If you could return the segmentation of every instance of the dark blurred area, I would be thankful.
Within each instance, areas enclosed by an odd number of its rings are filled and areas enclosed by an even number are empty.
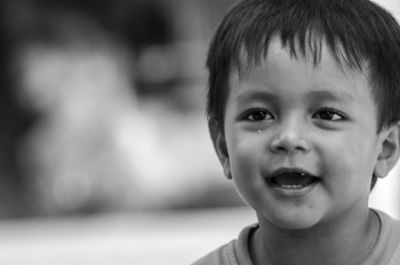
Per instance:
[[[0,0],[0,43],[1,87],[0,122],[0,218],[46,216],[88,215],[93,213],[122,212],[243,206],[231,183],[224,178],[208,134],[204,110],[207,79],[204,63],[211,36],[222,16],[235,1],[230,0],[36,0]],[[397,196],[391,195],[388,203],[376,198],[378,203],[397,209]],[[400,5],[390,2],[389,6],[399,14]]]
[[[204,59],[211,34],[221,16],[234,1],[230,0],[108,0],[104,1],[84,0],[2,0],[1,4],[0,41],[1,86],[0,181],[0,217],[22,217],[44,215],[84,214],[104,211],[160,209],[227,206],[242,204],[227,181],[223,177],[208,137],[203,108],[206,85]]]

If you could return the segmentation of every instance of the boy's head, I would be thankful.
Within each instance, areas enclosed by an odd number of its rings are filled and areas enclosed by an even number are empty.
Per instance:
[[[336,61],[344,71],[351,71],[366,74],[371,88],[370,92],[375,102],[377,109],[375,117],[377,124],[377,132],[400,121],[400,27],[390,14],[370,1],[366,0],[260,0],[245,0],[240,2],[230,10],[221,23],[210,45],[207,61],[207,67],[209,71],[209,86],[207,112],[209,121],[218,125],[219,129],[224,133],[224,124],[226,104],[230,89],[229,83],[232,73],[236,71],[240,75],[249,68],[260,64],[267,56],[271,42],[275,37],[279,38],[283,47],[287,48],[293,58],[301,60],[307,58],[311,60],[316,68],[320,64],[322,51],[325,46]],[[374,175],[372,187],[377,179]]]
[[[392,16],[380,7],[368,0],[245,0],[240,2],[230,10],[221,23],[210,45],[207,61],[207,67],[209,71],[209,89],[207,110],[208,118],[216,121],[223,127],[225,103],[229,89],[228,80],[233,69],[242,69],[251,64],[256,64],[267,54],[270,41],[274,36],[279,36],[284,46],[288,47],[294,57],[304,57],[307,53],[311,53],[315,66],[319,63],[322,45],[327,45],[337,61],[344,67],[361,71],[363,66],[367,66],[370,73],[369,77],[378,109],[378,130],[385,126],[400,120],[400,27]]]

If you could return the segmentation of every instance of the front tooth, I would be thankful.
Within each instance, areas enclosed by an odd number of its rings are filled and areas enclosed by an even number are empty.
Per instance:
[[[281,185],[282,188],[289,189],[299,189],[303,187],[303,185]]]

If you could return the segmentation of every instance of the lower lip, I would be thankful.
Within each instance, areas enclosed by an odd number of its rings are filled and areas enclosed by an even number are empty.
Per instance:
[[[312,191],[319,183],[319,181],[315,181],[310,184],[305,186],[284,186],[276,185],[269,183],[268,184],[272,189],[275,193],[283,197],[301,197],[306,195]]]

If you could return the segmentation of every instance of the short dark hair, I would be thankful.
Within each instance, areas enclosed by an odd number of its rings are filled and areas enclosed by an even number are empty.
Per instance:
[[[207,113],[208,119],[218,123],[223,131],[225,105],[229,90],[229,78],[233,68],[240,70],[244,62],[248,65],[257,64],[267,54],[270,41],[274,36],[279,36],[284,46],[289,48],[291,55],[295,57],[311,54],[315,66],[320,62],[322,45],[325,44],[340,65],[362,71],[366,65],[370,75],[369,80],[378,111],[377,115],[378,131],[400,120],[400,26],[392,15],[383,8],[368,0],[242,0],[232,7],[221,22],[210,44],[206,65],[209,72],[208,86]],[[371,189],[375,186],[377,178],[373,175]]]
[[[279,36],[284,46],[289,48],[291,55],[305,57],[310,51],[315,65],[320,61],[322,44],[326,44],[337,61],[343,66],[362,71],[366,62],[370,75],[370,82],[373,89],[373,93],[378,109],[378,131],[383,127],[394,123],[400,120],[400,26],[393,17],[385,10],[369,0],[242,0],[233,7],[222,20],[210,44],[206,65],[209,72],[208,89],[207,115],[209,120],[215,120],[223,129],[224,111],[228,90],[230,72],[235,68],[241,69],[244,63],[242,59],[244,53],[248,64],[256,64],[267,54],[269,43],[272,37]]]

